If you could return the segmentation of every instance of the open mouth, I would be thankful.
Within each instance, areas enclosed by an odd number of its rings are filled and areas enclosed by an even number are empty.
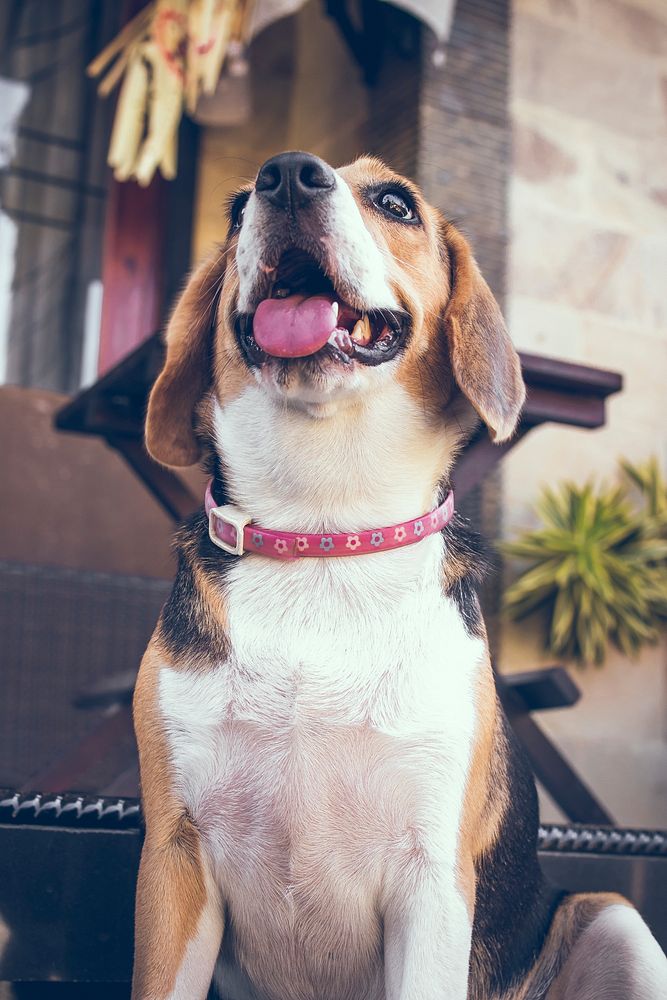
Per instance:
[[[242,315],[236,320],[239,341],[249,362],[254,365],[261,365],[271,358],[301,360],[314,357],[327,356],[344,364],[351,364],[354,359],[368,365],[377,365],[394,357],[405,341],[409,328],[409,316],[406,312],[381,309],[357,310],[345,301],[337,292],[332,281],[313,257],[303,250],[293,248],[284,252],[277,266],[269,271],[270,284],[266,298],[259,302],[254,313]]]

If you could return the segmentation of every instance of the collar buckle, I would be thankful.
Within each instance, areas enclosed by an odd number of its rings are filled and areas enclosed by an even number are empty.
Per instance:
[[[240,556],[244,551],[244,528],[252,521],[252,517],[233,505],[224,505],[217,507],[211,507],[208,517],[209,525],[209,538],[214,544],[229,554]]]

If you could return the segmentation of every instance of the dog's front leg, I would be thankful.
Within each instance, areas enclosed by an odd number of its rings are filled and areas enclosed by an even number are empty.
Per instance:
[[[167,837],[147,837],[142,854],[137,888],[135,934],[135,957],[132,1000],[204,1000],[209,988],[221,943],[223,930],[223,908],[218,894],[208,873],[197,830],[188,818],[183,814]]]
[[[384,915],[384,951],[386,1000],[467,1000],[472,925],[468,906],[453,874],[440,874],[425,868],[418,875],[400,886],[387,904]]]
[[[169,662],[157,631],[143,658],[134,694],[134,718],[140,762],[142,798],[146,829],[137,886],[135,920],[135,955],[132,998],[138,1000],[205,1000],[222,940],[224,908],[212,874],[210,861],[198,827],[181,796],[177,793],[170,748],[165,735],[165,723],[159,704],[159,678],[162,667]]]

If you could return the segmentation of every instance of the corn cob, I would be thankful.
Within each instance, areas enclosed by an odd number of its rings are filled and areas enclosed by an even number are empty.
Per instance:
[[[156,3],[151,2],[135,16],[87,67],[87,74],[92,77],[98,76],[118,53],[127,48],[131,48],[134,42],[139,41],[145,34],[154,15]]]
[[[173,147],[181,116],[183,99],[183,80],[169,68],[163,54],[152,41],[142,47],[144,58],[151,66],[152,74],[148,113],[148,129],[146,138],[141,148],[134,172],[137,180],[143,186],[148,185],[156,169],[160,167],[167,170],[167,175],[173,175],[175,157]]]
[[[148,70],[141,53],[141,47],[137,45],[129,59],[128,66],[120,93],[114,121],[107,163],[114,169],[114,175],[117,180],[122,181],[129,179],[133,173],[144,128],[145,113],[148,90]]]
[[[243,67],[241,55],[247,41],[254,0],[152,0],[122,30],[88,66],[87,73],[93,77],[105,73],[97,89],[101,96],[107,96],[122,79],[109,149],[108,160],[118,181],[134,177],[143,185],[148,184],[157,168],[168,178],[175,177],[178,126],[184,105],[193,114],[201,94],[211,95],[216,89],[225,60],[229,56],[231,73]]]

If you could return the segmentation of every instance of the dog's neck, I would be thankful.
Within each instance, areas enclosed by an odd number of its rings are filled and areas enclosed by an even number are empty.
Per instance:
[[[223,469],[228,500],[249,514],[258,525],[290,531],[355,531],[394,524],[423,514],[437,505],[439,488],[451,465],[458,442],[453,431],[448,432],[440,421],[430,416],[395,382],[372,396],[320,420],[271,398],[259,387],[251,387],[223,409],[216,402],[213,415],[216,449]]]

